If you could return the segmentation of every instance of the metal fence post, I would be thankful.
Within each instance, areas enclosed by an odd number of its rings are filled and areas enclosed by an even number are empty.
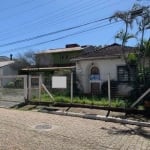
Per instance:
[[[28,79],[28,102],[31,98],[31,76],[29,74]]]
[[[25,102],[28,102],[28,93],[27,80],[27,75],[25,75],[23,79],[24,79],[24,96]]]
[[[71,94],[71,103],[73,103],[73,72],[71,72],[71,86],[70,84],[71,88],[71,92],[70,90]]]
[[[111,95],[110,82],[110,72],[108,75],[108,94],[109,106],[111,106]]]
[[[41,102],[41,92],[42,80],[42,76],[40,74],[39,79],[39,99]]]

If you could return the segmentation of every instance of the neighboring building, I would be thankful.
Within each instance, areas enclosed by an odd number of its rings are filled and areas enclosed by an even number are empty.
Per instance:
[[[0,61],[8,61],[12,58],[8,58],[7,56],[0,56]]]
[[[13,75],[17,75],[18,74],[18,70],[16,69],[15,69],[14,65],[15,61],[9,60],[0,60],[0,76],[5,76],[9,75],[9,76]],[[3,85],[5,85],[12,80],[10,79],[3,79]]]
[[[122,55],[121,45],[115,43],[115,44],[110,45],[102,48],[95,48],[95,50],[86,53],[86,52],[71,60],[75,62],[76,62],[76,71],[78,87],[86,94],[92,93],[93,94],[101,94],[101,88],[103,83],[108,80],[108,74],[110,74],[110,79],[112,80],[119,81],[120,85],[119,90],[125,94],[130,90],[131,90],[131,87],[128,87],[126,83],[130,82],[133,78],[132,73],[129,73],[129,71],[123,58]],[[135,52],[135,48],[127,46],[123,48],[126,52],[126,54]],[[123,89],[126,88],[125,90]]]
[[[75,56],[79,54],[83,48],[76,44],[69,44],[71,45],[66,45],[66,47],[65,48],[51,49],[37,53],[36,54],[36,64],[40,66],[41,67],[57,67],[62,66],[60,67],[72,66],[76,64],[70,62],[70,59]]]
[[[70,60],[81,53],[84,49],[88,47],[89,46],[80,46],[77,44],[67,44],[65,48],[51,49],[36,53],[36,65],[35,67],[25,68],[21,70],[24,71],[31,73],[36,72],[41,72],[41,73],[45,72],[49,71],[48,72],[62,69],[71,69],[75,68],[75,62],[71,62]]]
[[[13,64],[16,62],[13,61],[0,61],[0,76],[13,75],[17,75],[18,73],[18,71],[14,69],[14,68]]]

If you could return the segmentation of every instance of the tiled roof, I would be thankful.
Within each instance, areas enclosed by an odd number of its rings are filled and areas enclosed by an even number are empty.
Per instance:
[[[106,46],[102,48],[96,47],[91,51],[87,51],[89,52],[83,51],[85,52],[79,55],[75,58],[74,59],[74,60],[79,59],[91,58],[96,57],[108,57],[117,56],[121,56],[122,54],[122,49],[121,45],[114,43],[114,44],[107,46]],[[135,47],[126,46],[125,45],[124,50],[126,53],[132,52],[135,52],[136,50],[136,48]]]

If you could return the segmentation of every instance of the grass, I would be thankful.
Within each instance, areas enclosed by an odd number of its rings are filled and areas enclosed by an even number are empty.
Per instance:
[[[85,97],[79,98],[81,97],[74,97],[72,103],[81,104],[93,105],[100,106],[104,106],[108,107],[109,105],[109,100],[106,98],[101,98],[93,97],[89,98]],[[71,101],[70,97],[66,96],[57,95],[53,95],[53,96],[55,100],[55,102],[67,103],[71,103]],[[124,101],[120,99],[112,99],[111,102],[111,107],[124,107],[125,105],[125,101]],[[43,94],[42,93],[40,102],[52,102],[52,101],[48,95],[47,94]],[[39,101],[38,98],[35,97],[31,100],[34,101]]]

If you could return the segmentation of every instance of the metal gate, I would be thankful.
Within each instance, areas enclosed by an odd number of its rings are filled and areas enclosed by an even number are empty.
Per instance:
[[[5,105],[8,105],[8,107],[14,104],[16,104],[20,103],[25,102],[26,99],[27,101],[27,96],[28,92],[27,87],[27,76],[25,75],[11,75],[9,76],[0,76],[0,106]],[[7,104],[6,103],[7,101]]]

